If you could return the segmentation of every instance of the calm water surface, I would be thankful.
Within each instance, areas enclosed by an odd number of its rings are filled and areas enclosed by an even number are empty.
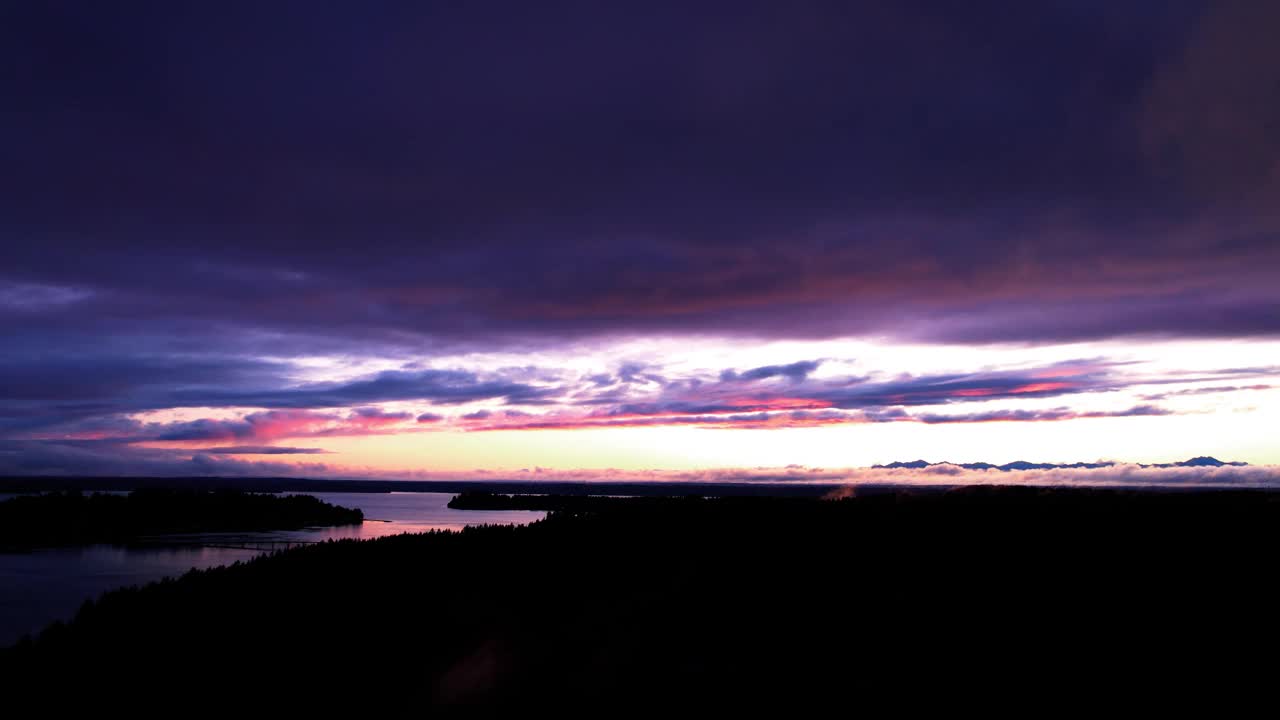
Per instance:
[[[181,575],[192,568],[208,568],[254,557],[262,551],[207,547],[154,548],[138,549],[98,545],[86,547],[40,550],[24,553],[0,553],[0,647],[14,643],[24,634],[37,632],[52,621],[70,619],[86,599],[94,598],[107,590]],[[526,511],[459,511],[446,508],[452,494],[436,493],[309,493],[331,504],[362,509],[367,520],[362,525],[289,531],[206,534],[198,536],[176,536],[184,540],[233,543],[272,540],[317,541],[348,538],[365,539],[403,533],[441,529],[458,530],[467,525],[528,523],[542,518],[546,513]]]

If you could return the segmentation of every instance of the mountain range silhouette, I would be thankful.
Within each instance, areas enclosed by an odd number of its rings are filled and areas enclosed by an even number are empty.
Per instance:
[[[935,463],[917,459],[913,461],[899,461],[872,467],[884,469],[920,469],[938,466],[952,466],[972,470],[996,470],[1005,472],[1014,471],[1059,469],[1094,469],[1114,466],[1121,463],[1111,461],[1101,461],[1089,463],[1079,462],[1066,464],[1058,463],[1038,463],[1019,460],[999,465],[985,462],[959,463],[944,461]],[[1247,466],[1246,462],[1225,462],[1210,456],[1199,456],[1184,461],[1158,464],[1136,464],[1140,467],[1147,468],[1202,467]]]

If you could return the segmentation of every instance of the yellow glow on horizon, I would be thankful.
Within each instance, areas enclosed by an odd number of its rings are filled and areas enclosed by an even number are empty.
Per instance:
[[[859,467],[905,460],[1002,463],[1017,460],[1060,462],[1108,460],[1154,463],[1180,461],[1199,454],[1214,454],[1225,460],[1241,460],[1256,464],[1280,464],[1280,448],[1257,427],[1280,427],[1280,414],[1273,407],[1254,411],[1153,417],[1092,418],[1053,422],[996,422],[965,424],[884,423],[758,430],[663,427],[477,432],[441,432],[312,439],[297,444],[326,449],[334,454],[282,457],[283,461],[305,463],[323,462],[388,472],[489,470],[499,475],[539,467],[551,469],[690,470],[742,467],[782,467],[793,464],[831,468]]]

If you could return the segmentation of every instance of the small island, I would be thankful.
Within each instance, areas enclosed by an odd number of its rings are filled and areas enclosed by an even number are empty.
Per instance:
[[[11,549],[103,543],[127,544],[148,536],[181,533],[285,530],[307,527],[358,524],[363,521],[363,511],[335,506],[308,495],[279,495],[229,491],[168,490],[146,489],[124,494],[60,492],[15,497],[0,503],[0,548]]]

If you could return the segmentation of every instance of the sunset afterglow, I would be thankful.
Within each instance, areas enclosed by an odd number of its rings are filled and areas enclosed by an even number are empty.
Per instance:
[[[599,477],[714,472],[729,477],[792,467],[849,478],[891,461],[1170,463],[1201,455],[1258,465],[1280,464],[1280,283],[1276,44],[1250,30],[1276,21],[1274,10],[1239,2],[1155,13],[1135,7],[942,8],[890,3],[878,10],[754,8],[727,25],[718,16],[667,9],[518,12],[494,35],[488,15],[456,7],[427,22],[412,11],[374,11],[354,27],[339,10],[308,8],[307,21],[281,37],[241,12],[143,13],[87,46],[70,27],[116,26],[110,9],[85,9],[76,21],[34,9],[10,25],[5,51],[59,62],[17,62],[6,115],[0,263],[0,474],[257,475],[405,478]],[[663,52],[628,39],[660,35]]]

